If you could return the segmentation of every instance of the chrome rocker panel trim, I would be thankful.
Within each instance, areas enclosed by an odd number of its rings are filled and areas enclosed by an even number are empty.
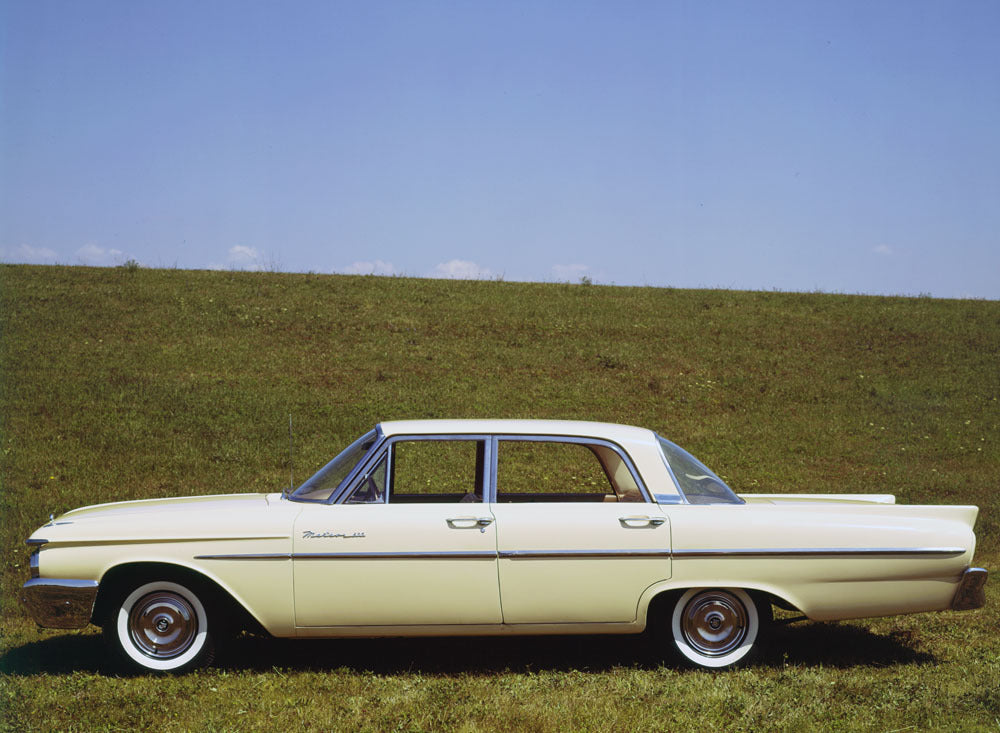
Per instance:
[[[92,580],[37,578],[32,578],[23,585],[21,596],[21,600],[37,624],[45,628],[68,629],[83,628],[90,622],[98,590],[98,582]]]

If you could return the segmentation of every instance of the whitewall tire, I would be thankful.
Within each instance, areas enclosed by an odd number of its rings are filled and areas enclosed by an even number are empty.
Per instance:
[[[205,605],[196,593],[188,587],[174,582],[156,581],[139,585],[126,594],[113,610],[105,630],[110,642],[131,666],[148,671],[185,671],[209,663],[213,655],[213,646],[209,631],[209,620]]]
[[[748,660],[755,648],[761,629],[761,618],[756,605],[747,592],[741,589],[702,589],[689,589],[677,599],[671,614],[670,641],[684,662],[694,666],[717,669],[732,666]]]

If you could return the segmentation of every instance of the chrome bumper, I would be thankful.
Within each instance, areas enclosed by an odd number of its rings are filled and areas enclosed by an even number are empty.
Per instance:
[[[967,568],[964,572],[960,581],[959,586],[953,598],[951,608],[955,610],[969,610],[983,607],[985,603],[985,594],[984,587],[987,580],[988,571],[982,568]]]
[[[98,589],[98,582],[90,580],[66,579],[32,578],[22,587],[21,600],[38,625],[46,628],[69,629],[82,628],[90,622]]]

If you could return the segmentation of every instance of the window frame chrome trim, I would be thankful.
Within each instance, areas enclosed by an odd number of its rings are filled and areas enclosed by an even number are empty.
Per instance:
[[[342,452],[369,433],[375,431],[375,439],[373,445],[341,482],[338,486],[333,489],[328,499],[308,499],[294,496],[294,492],[313,476],[327,466],[336,456],[332,458],[325,464],[307,477],[305,481],[284,497],[290,501],[298,503],[321,504],[328,505],[338,503],[336,499],[343,493],[345,487],[351,483],[363,467],[369,463],[372,456],[377,452],[386,438],[379,423],[371,430],[367,431],[353,441],[340,452]]]
[[[635,482],[643,499],[643,503],[658,503],[650,499],[652,495],[647,488],[641,475],[627,451],[624,447],[617,443],[604,438],[580,436],[567,436],[547,434],[534,434],[528,435],[513,433],[498,433],[493,435],[493,458],[491,466],[490,485],[490,503],[497,503],[497,494],[499,442],[505,440],[524,442],[549,442],[568,443],[584,445],[600,445],[615,451],[624,462]],[[612,481],[608,476],[609,485]]]
[[[657,503],[627,450],[620,444],[605,438],[551,434],[491,433],[468,433],[404,434],[385,436],[380,423],[375,428],[376,440],[374,445],[327,500],[322,501],[290,498],[294,501],[321,504],[343,504],[356,488],[362,477],[374,469],[383,454],[388,454],[387,472],[390,477],[395,468],[392,446],[400,441],[440,441],[447,440],[480,441],[484,442],[483,478],[483,504],[496,503],[497,475],[499,442],[503,440],[526,442],[552,442],[585,445],[600,445],[615,451],[624,462],[637,486],[644,503]],[[382,503],[391,503],[391,493],[387,489],[387,501]],[[386,481],[391,485],[391,477]]]
[[[475,441],[484,443],[483,498],[482,504],[488,504],[487,498],[490,488],[488,480],[491,461],[491,441],[494,436],[490,434],[474,433],[400,434],[386,437],[382,434],[380,425],[376,427],[381,438],[359,465],[365,464],[360,472],[352,472],[327,503],[344,505],[366,475],[376,469],[383,455],[387,456],[386,496],[384,501],[378,504],[391,504],[392,492],[389,487],[394,483],[395,458],[393,447],[397,442],[414,441]]]

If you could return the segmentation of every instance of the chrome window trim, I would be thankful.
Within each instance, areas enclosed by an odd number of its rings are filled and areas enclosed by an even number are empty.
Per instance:
[[[702,461],[684,448],[658,434],[654,433],[656,443],[661,459],[676,490],[680,500],[674,500],[659,502],[666,504],[678,504],[693,505],[687,497],[667,457],[663,447],[663,441],[671,444],[703,466],[735,496],[741,500],[737,503],[727,502],[709,502],[701,504],[702,506],[713,505],[725,505],[736,506],[745,505],[749,503]]]
[[[664,505],[684,505],[689,503],[683,495],[665,494],[655,494],[654,498],[657,504]],[[674,480],[672,475],[670,479]]]
[[[665,455],[662,447],[657,439],[657,447],[659,451],[661,459],[667,471],[669,477],[673,484],[678,496],[678,500],[668,502],[671,504],[677,504],[690,505],[689,501],[681,488],[679,483]],[[746,503],[744,499],[744,504]]]
[[[387,438],[382,434],[380,425],[376,427],[381,438],[359,465],[365,466],[359,471],[353,471],[326,503],[335,504],[344,504],[366,475],[376,468],[383,455],[387,454],[387,474],[386,501],[380,503],[391,504],[393,473],[395,466],[393,446],[398,442],[417,441],[480,441],[485,444],[484,467],[484,492],[483,503],[488,503],[486,498],[490,487],[487,479],[491,453],[491,435],[471,433],[465,434],[405,434],[393,435]]]
[[[672,553],[674,557],[683,558],[748,557],[767,557],[828,556],[832,557],[847,556],[951,556],[960,555],[966,552],[965,548],[947,547],[917,547],[911,548],[889,547],[887,548],[766,548],[696,549],[675,549]]]
[[[627,451],[619,444],[603,438],[578,436],[506,434],[494,434],[493,439],[493,457],[491,471],[491,502],[496,504],[496,496],[499,449],[499,442],[505,440],[523,442],[549,442],[568,443],[584,445],[600,445],[615,451],[624,462],[643,498],[643,503],[651,503],[651,494],[647,489],[641,475],[635,465]],[[611,480],[609,476],[609,485]]]
[[[615,451],[625,464],[637,486],[644,503],[654,503],[642,477],[627,451],[619,444],[603,438],[578,436],[523,434],[443,433],[439,434],[402,434],[385,437],[380,424],[375,426],[377,434],[376,443],[328,500],[321,502],[308,500],[312,503],[343,504],[356,488],[361,479],[377,466],[383,455],[388,454],[387,503],[391,504],[391,476],[394,469],[393,444],[405,441],[480,441],[484,443],[483,480],[483,504],[496,503],[496,496],[499,442],[504,440],[524,442],[546,442],[569,443],[581,445],[599,445]]]
[[[374,427],[375,437],[373,445],[336,488],[331,493],[329,497],[324,500],[303,498],[294,496],[294,491],[287,494],[286,498],[290,501],[300,503],[323,504],[334,504],[343,492],[345,487],[349,485],[363,468],[369,463],[372,456],[377,452],[386,438],[379,423]],[[345,450],[372,431],[367,431],[342,450]],[[322,467],[309,476],[306,481],[330,463],[337,456],[335,456]],[[294,490],[298,491],[302,484]]]

